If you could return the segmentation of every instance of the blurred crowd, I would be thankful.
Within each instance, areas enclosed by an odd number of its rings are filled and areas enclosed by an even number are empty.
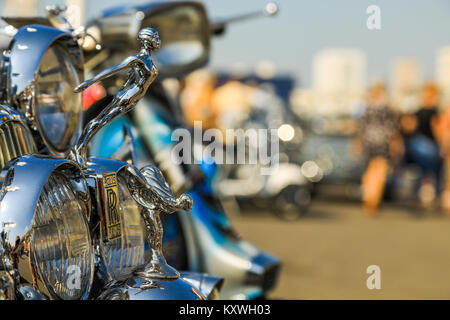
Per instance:
[[[249,77],[245,79],[236,75],[231,75],[224,80],[218,78],[217,74],[208,69],[201,69],[190,74],[184,81],[180,97],[180,101],[187,124],[193,126],[195,121],[202,121],[203,130],[214,128],[220,130],[226,143],[226,129],[237,129],[245,126],[244,122],[248,121],[250,114],[256,110],[265,108],[267,104],[270,104],[270,110],[272,115],[277,113],[281,117],[283,107],[281,102],[270,86],[259,83],[255,78]],[[279,120],[273,118],[266,122],[268,127],[279,127]]]
[[[371,216],[376,215],[383,197],[388,180],[392,175],[400,177],[411,167],[419,174],[412,188],[413,197],[422,207],[433,207],[438,204],[450,216],[450,107],[439,109],[441,95],[440,88],[430,81],[421,88],[420,105],[416,112],[410,113],[402,113],[391,107],[389,94],[384,84],[378,83],[369,88],[364,107],[353,122],[348,124],[349,130],[354,133],[351,144],[351,152],[356,153],[364,163],[365,170],[361,178],[362,203],[365,210]],[[244,81],[232,77],[223,83],[219,83],[217,75],[210,70],[204,69],[191,74],[183,81],[181,95],[181,105],[188,125],[194,126],[194,121],[202,121],[203,129],[218,128],[226,139],[225,130],[232,128],[241,128],[251,112],[263,101],[267,102],[268,93],[274,96],[270,90],[251,80]],[[283,111],[276,111],[277,104],[273,101],[271,117]],[[397,184],[397,188],[403,187]]]
[[[408,166],[412,165],[419,170],[419,178],[413,187],[416,198],[422,206],[427,207],[435,205],[438,199],[445,212],[450,215],[450,145],[450,106],[441,111],[438,107],[440,103],[440,88],[435,84],[430,82],[424,85],[421,91],[421,105],[415,113],[397,113],[390,107],[388,93],[383,84],[377,84],[368,90],[366,107],[358,121],[358,128],[354,138],[353,149],[362,155],[365,162],[365,171],[362,177],[362,198],[364,209],[371,215],[375,215],[382,198],[388,175],[392,171],[401,174]]]

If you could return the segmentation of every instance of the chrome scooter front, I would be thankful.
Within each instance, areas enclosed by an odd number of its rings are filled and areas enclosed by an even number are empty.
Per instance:
[[[188,274],[182,275],[168,265],[162,253],[161,242],[163,232],[159,215],[183,209],[189,211],[192,206],[192,199],[185,195],[175,197],[157,167],[147,166],[139,170],[129,163],[109,159],[87,158],[86,147],[96,132],[118,115],[131,109],[146,91],[157,75],[157,71],[151,59],[151,51],[159,46],[159,35],[154,29],[147,28],[140,31],[138,39],[141,44],[141,52],[126,59],[121,63],[108,69],[77,87],[78,92],[93,83],[124,69],[130,69],[130,77],[109,106],[90,123],[65,159],[36,155],[19,156],[8,162],[0,174],[0,235],[0,298],[7,299],[120,299],[138,300],[149,299],[199,299],[212,298],[220,285],[221,279]]]
[[[176,102],[171,102],[162,86],[156,84],[126,117],[120,117],[96,136],[91,145],[92,154],[107,157],[121,156],[122,142],[126,140],[129,133],[135,133],[136,150],[130,153],[138,155],[136,160],[141,163],[154,163],[161,168],[175,191],[184,190],[194,199],[194,207],[189,216],[182,211],[165,219],[167,230],[163,245],[168,260],[179,269],[211,274],[223,277],[225,281],[221,296],[231,299],[250,299],[264,297],[275,287],[280,273],[281,261],[237,236],[215,192],[205,192],[205,189],[210,189],[211,179],[202,172],[203,168],[196,165],[179,165],[173,162],[170,155],[174,144],[171,138],[171,133],[183,124],[174,124],[175,120],[183,117],[181,110],[176,108]],[[225,27],[226,21],[210,25],[203,6],[195,2],[172,2],[158,5],[150,4],[122,9],[112,10],[93,22],[93,28],[97,27],[104,40],[103,45],[112,57],[123,56],[126,48],[117,46],[115,39],[125,37],[124,32],[118,25],[125,26],[124,21],[127,16],[131,26],[135,23],[146,25],[160,21],[162,12],[165,20],[172,17],[173,21],[162,26],[177,25],[178,20],[186,23],[195,16],[192,23],[192,35],[204,49],[204,53],[193,61],[179,61],[174,57],[183,58],[183,29],[179,27],[180,35],[176,36],[172,33],[171,46],[163,47],[158,53],[161,70],[166,76],[179,77],[205,63],[209,54],[209,43],[211,34]],[[110,98],[106,98],[91,107],[93,111],[102,106]],[[143,13],[144,19],[135,22],[135,11]],[[195,176],[204,176],[203,181],[196,181]],[[192,12],[181,19],[181,12]],[[170,30],[161,29],[162,34]],[[161,97],[157,102],[154,96]],[[128,128],[124,132],[122,126]],[[175,46],[181,38],[181,43]],[[203,26],[198,29],[194,26]]]

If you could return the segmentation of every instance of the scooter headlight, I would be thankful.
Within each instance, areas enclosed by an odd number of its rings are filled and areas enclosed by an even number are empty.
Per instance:
[[[20,28],[12,40],[9,56],[10,64],[9,78],[10,84],[9,88],[14,106],[20,108],[31,122],[31,128],[37,131],[42,139],[38,140],[41,147],[45,146],[51,154],[62,155],[67,153],[74,142],[81,128],[82,104],[82,95],[72,92],[75,87],[84,80],[84,66],[82,52],[76,41],[71,34],[61,30],[40,25],[31,25]]]
[[[43,56],[37,74],[35,85],[35,108],[36,116],[40,130],[48,144],[54,149],[59,152],[66,152],[71,145],[79,129],[82,103],[81,99],[82,95],[76,93],[72,90],[80,83],[77,72],[70,58],[70,54],[64,46],[59,43],[56,43],[49,47]]]
[[[93,258],[90,235],[85,217],[86,209],[83,203],[78,199],[70,181],[63,173],[56,171],[49,178],[41,191],[35,211],[31,236],[31,253],[38,273],[49,292],[54,298],[65,299],[81,299],[89,289],[93,274]]]

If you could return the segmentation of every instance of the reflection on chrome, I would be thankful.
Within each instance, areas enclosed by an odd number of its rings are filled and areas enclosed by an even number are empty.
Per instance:
[[[190,211],[192,207],[192,199],[188,196],[184,194],[177,198],[174,195],[167,182],[164,178],[161,171],[155,166],[148,165],[142,168],[139,172],[133,167],[128,167],[129,178],[128,187],[136,201],[146,209],[143,214],[147,230],[148,240],[151,251],[151,261],[144,269],[137,273],[145,278],[179,278],[179,273],[173,268],[167,264],[162,252],[162,247],[163,229],[160,217],[160,213],[170,213],[180,210]]]
[[[158,64],[163,63],[161,64],[168,65],[187,64],[192,62],[199,58],[203,53],[204,49],[202,45],[199,41],[182,41],[184,42],[175,43],[165,46],[155,53],[155,60]]]

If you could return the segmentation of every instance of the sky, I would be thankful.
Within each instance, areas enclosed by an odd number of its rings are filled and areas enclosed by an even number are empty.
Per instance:
[[[280,73],[288,73],[298,79],[298,86],[310,86],[310,68],[313,57],[319,50],[332,47],[349,48],[359,48],[366,53],[368,65],[368,81],[381,77],[388,77],[393,62],[400,57],[416,57],[422,64],[425,79],[431,79],[435,72],[435,55],[438,48],[450,44],[450,1],[445,0],[277,0],[280,10],[277,16],[270,18],[260,18],[230,25],[225,35],[213,40],[210,66],[222,69],[229,69],[238,63],[253,67],[261,60],[272,60]],[[269,1],[263,0],[203,0],[211,18],[227,17],[252,11],[262,8]],[[92,18],[104,8],[122,4],[123,0],[87,0],[88,17]],[[367,15],[366,10],[369,5],[378,5],[381,11],[381,30],[369,30],[366,26]],[[41,0],[41,8],[48,4],[63,3],[62,0]],[[147,3],[149,0],[127,0],[133,3]],[[5,0],[0,0],[1,6]]]

